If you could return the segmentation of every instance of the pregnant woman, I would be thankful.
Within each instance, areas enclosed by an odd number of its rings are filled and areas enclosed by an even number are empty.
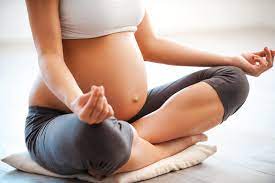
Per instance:
[[[237,111],[244,104],[249,92],[249,85],[246,75],[258,76],[272,67],[275,52],[266,47],[261,51],[232,57],[209,53],[187,47],[159,36],[154,32],[142,0],[26,0],[27,8],[34,42],[36,47],[40,72],[34,84],[29,97],[29,103],[25,129],[25,141],[32,159],[45,168],[53,172],[65,175],[86,172],[99,179],[120,172],[125,172],[139,169],[176,153],[200,141],[204,141],[207,137],[202,133],[220,124]],[[182,66],[211,66],[182,77],[176,80],[148,90],[144,60],[159,63]]]

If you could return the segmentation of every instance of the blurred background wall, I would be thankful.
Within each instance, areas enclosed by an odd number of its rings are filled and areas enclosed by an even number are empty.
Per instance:
[[[275,29],[275,0],[144,0],[147,6],[153,22],[157,31],[161,34],[169,34],[179,32],[210,31],[215,30],[247,28],[262,27],[264,28]],[[31,39],[31,34],[28,22],[27,11],[25,5],[25,1],[21,0],[0,0],[0,15],[1,19],[0,40],[7,39]]]

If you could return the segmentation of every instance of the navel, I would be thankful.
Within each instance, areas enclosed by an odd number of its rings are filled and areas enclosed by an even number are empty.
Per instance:
[[[138,102],[139,98],[138,96],[134,96],[132,100],[134,103]]]

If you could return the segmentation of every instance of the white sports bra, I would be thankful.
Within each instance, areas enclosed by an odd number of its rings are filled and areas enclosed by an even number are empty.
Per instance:
[[[106,35],[118,32],[129,31],[135,32],[137,29],[137,25],[141,23],[145,13],[145,8],[143,0],[60,0],[59,9],[60,22],[61,26],[62,39],[77,39],[92,38]]]

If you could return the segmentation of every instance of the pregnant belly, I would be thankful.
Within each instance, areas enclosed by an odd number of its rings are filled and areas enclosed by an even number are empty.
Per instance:
[[[118,119],[124,120],[128,120],[139,111],[145,102],[147,95],[147,80],[143,57],[142,56],[135,39],[133,33],[127,32],[118,33],[103,37],[94,39],[74,40],[63,40],[63,49],[65,62],[82,90],[84,94],[89,91],[92,85],[103,85],[105,89],[105,95],[109,104],[113,107],[115,115]],[[44,88],[44,94],[39,96],[45,96],[44,98],[47,104],[45,105],[68,111],[69,109],[60,101],[49,92],[46,96]]]

